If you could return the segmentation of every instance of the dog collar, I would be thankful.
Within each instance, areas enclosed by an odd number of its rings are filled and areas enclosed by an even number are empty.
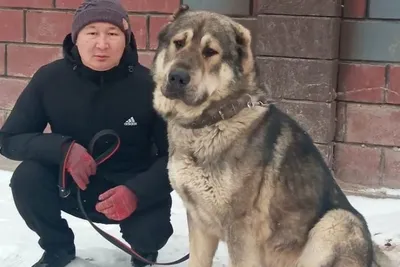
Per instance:
[[[253,96],[247,93],[242,95],[238,99],[237,97],[233,97],[214,102],[196,119],[188,123],[180,124],[183,128],[197,129],[212,125],[220,121],[230,119],[241,111],[246,108],[252,108],[257,106],[266,107],[273,102],[269,100],[264,96]]]

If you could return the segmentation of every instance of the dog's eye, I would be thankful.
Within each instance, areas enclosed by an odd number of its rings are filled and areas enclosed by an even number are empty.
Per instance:
[[[203,50],[203,54],[205,58],[206,57],[208,58],[213,56],[219,53],[215,50],[211,48],[206,48]]]
[[[185,43],[185,41],[183,40],[175,40],[174,43],[175,46],[177,50],[178,50],[184,47]]]

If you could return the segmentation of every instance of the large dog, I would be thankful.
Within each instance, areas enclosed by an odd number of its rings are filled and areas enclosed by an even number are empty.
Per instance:
[[[170,149],[170,157],[168,166],[171,184],[182,199],[187,210],[190,246],[189,267],[211,267],[219,241],[227,242],[232,267],[353,267],[390,266],[384,254],[374,245],[365,219],[349,202],[335,181],[323,158],[310,137],[295,120],[265,101],[266,94],[258,84],[256,67],[251,48],[252,39],[249,30],[224,15],[203,11],[192,11],[183,6],[174,16],[173,20],[162,29],[158,36],[159,46],[154,59],[152,71],[156,87],[154,93],[154,107],[167,120]]]

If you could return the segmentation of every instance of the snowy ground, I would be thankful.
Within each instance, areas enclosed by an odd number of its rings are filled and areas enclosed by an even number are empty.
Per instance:
[[[0,171],[0,267],[29,267],[40,257],[42,251],[37,244],[37,236],[27,228],[15,209],[9,187],[11,172]],[[88,267],[93,266],[106,267],[129,267],[129,256],[101,237],[86,221],[64,214],[76,236],[77,253],[79,258],[68,266],[75,267]],[[387,253],[393,258],[398,259],[400,264],[400,250],[397,246],[400,242],[400,200],[382,199],[368,199],[360,197],[350,197],[350,201],[365,215],[375,239],[381,246],[388,242],[392,245]],[[172,218],[175,232],[167,245],[160,251],[159,262],[174,261],[188,253],[188,244],[186,220],[183,206],[179,198],[174,193],[174,201]],[[214,264],[215,267],[227,266],[227,251],[225,245],[221,244],[217,252]],[[118,226],[98,225],[104,230],[122,240]],[[80,259],[93,259],[92,265]],[[186,262],[174,266],[188,266]]]

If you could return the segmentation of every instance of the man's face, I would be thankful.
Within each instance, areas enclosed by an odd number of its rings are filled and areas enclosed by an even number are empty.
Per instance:
[[[92,69],[98,71],[106,71],[118,65],[122,56],[126,43],[125,35],[118,27],[112,24],[103,22],[96,22],[86,26],[78,33],[76,44],[83,63],[83,64]]]

